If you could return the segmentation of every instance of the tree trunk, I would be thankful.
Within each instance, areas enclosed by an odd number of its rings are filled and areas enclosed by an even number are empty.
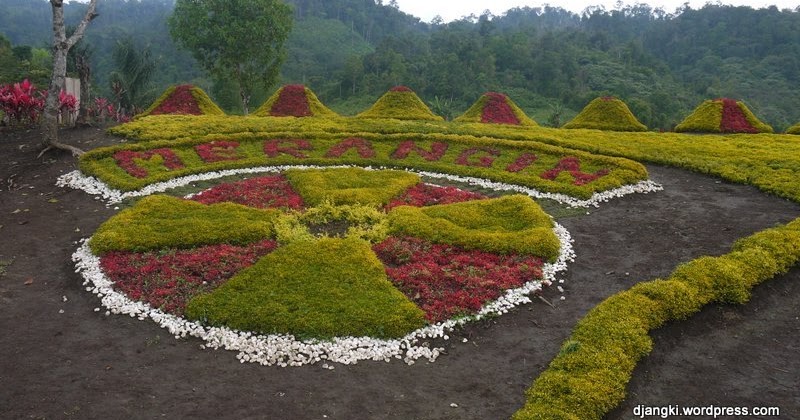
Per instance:
[[[240,96],[242,103],[242,107],[243,113],[245,116],[249,114],[249,107],[250,95],[242,88],[240,88]]]
[[[77,124],[86,125],[90,125],[89,109],[90,105],[91,81],[91,68],[88,54],[80,53],[76,57],[76,65],[79,76],[80,84],[80,98],[81,96],[77,121]]]
[[[53,71],[41,123],[42,131],[42,150],[39,156],[54,148],[71,151],[74,155],[84,154],[82,150],[59,142],[58,137],[59,94],[63,89],[65,81],[67,54],[70,48],[78,42],[83,35],[90,21],[97,16],[95,12],[97,0],[90,0],[87,12],[73,34],[67,39],[64,21],[63,0],[50,0],[53,17]]]

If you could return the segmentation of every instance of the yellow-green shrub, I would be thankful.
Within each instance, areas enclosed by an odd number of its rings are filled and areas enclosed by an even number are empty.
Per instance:
[[[89,245],[94,253],[100,255],[112,251],[133,251],[138,252],[168,248],[189,248],[197,246],[222,243],[245,244],[272,236],[272,223],[279,213],[276,209],[257,209],[231,203],[221,203],[208,206],[195,202],[162,195],[144,197],[132,207],[121,211],[101,225],[91,239]]]
[[[371,108],[357,115],[356,118],[381,119],[420,120],[443,121],[443,118],[434,114],[429,108],[413,91],[400,88],[395,88],[384,94]]]
[[[324,239],[294,242],[277,249],[212,292],[194,298],[186,305],[187,318],[203,321],[208,324],[267,334],[290,334],[303,338],[323,339],[340,336],[368,336],[380,338],[397,338],[425,325],[424,313],[393,286],[386,276],[384,268],[371,249],[368,243],[357,239]]]
[[[722,120],[723,106],[721,101],[709,100],[704,100],[694,111],[675,127],[675,132],[690,132],[713,133],[721,133],[720,122]]]
[[[394,197],[420,182],[419,176],[408,172],[392,171],[370,171],[359,168],[333,168],[320,170],[288,170],[285,174],[290,183],[307,204],[311,206],[322,205],[326,200],[336,204],[363,204],[386,205]]]
[[[562,128],[569,129],[593,129],[613,131],[646,131],[647,127],[638,120],[623,101],[617,98],[609,97],[601,97],[593,100],[572,120],[565,124]]]
[[[396,207],[389,215],[389,229],[391,234],[420,237],[434,242],[456,245],[469,249],[477,249],[491,252],[528,254],[539,256],[547,260],[553,260],[557,257],[560,246],[557,238],[552,230],[553,222],[533,200],[526,196],[514,195],[500,198],[426,207],[416,207],[404,206]]]
[[[799,123],[790,127],[786,130],[786,134],[791,134],[796,135],[800,134],[800,123]]]

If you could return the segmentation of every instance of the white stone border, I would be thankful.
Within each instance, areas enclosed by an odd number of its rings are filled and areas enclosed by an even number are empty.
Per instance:
[[[125,199],[150,195],[154,193],[164,192],[170,189],[187,185],[193,182],[210,180],[228,176],[269,172],[280,172],[290,169],[313,169],[355,167],[350,165],[316,166],[293,165],[271,166],[226,170],[205,173],[176,178],[168,181],[152,184],[140,190],[125,192],[111,188],[106,184],[96,178],[87,176],[76,170],[59,177],[56,182],[57,186],[82,190],[90,194],[106,200],[108,206],[121,202]],[[636,193],[649,193],[663,190],[662,186],[650,180],[642,181],[636,184],[627,185],[611,190],[595,193],[589,200],[581,200],[564,194],[543,192],[522,186],[491,181],[482,178],[468,177],[423,171],[406,168],[406,171],[429,177],[468,183],[472,185],[498,190],[519,192],[535,198],[550,199],[574,207],[599,207],[600,203],[609,201],[614,198]],[[393,169],[384,167],[376,168],[368,166],[363,169],[374,170]]]
[[[561,244],[560,253],[555,263],[544,263],[542,280],[530,281],[519,288],[507,290],[505,294],[496,300],[485,305],[476,315],[445,321],[416,330],[399,339],[384,340],[367,337],[338,337],[330,341],[300,341],[289,335],[261,335],[220,327],[207,327],[151,307],[145,303],[133,301],[124,294],[112,289],[113,282],[101,270],[99,257],[92,254],[87,239],[82,240],[81,246],[72,256],[77,272],[83,276],[85,289],[99,297],[106,314],[122,314],[144,320],[149,318],[178,339],[187,336],[200,338],[205,341],[204,348],[233,350],[239,352],[236,357],[242,362],[252,362],[264,365],[299,366],[325,361],[347,364],[354,364],[361,360],[389,361],[393,358],[402,359],[411,366],[419,357],[434,362],[444,348],[431,348],[427,339],[438,338],[449,339],[448,332],[468,322],[506,313],[516,306],[531,302],[529,295],[556,281],[556,274],[566,270],[568,262],[574,261],[575,256],[569,232],[556,222],[554,230]],[[334,369],[324,364],[323,368]]]

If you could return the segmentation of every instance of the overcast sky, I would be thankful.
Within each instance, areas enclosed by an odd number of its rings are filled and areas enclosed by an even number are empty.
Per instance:
[[[400,9],[407,13],[418,17],[427,22],[439,15],[447,22],[472,14],[481,15],[487,8],[493,15],[500,15],[510,8],[527,6],[532,7],[541,7],[546,3],[554,7],[560,7],[573,12],[579,13],[589,6],[601,5],[609,9],[614,9],[618,0],[560,0],[538,1],[510,0],[397,0]],[[775,5],[780,9],[794,9],[800,5],[800,0],[724,0],[721,4],[744,5],[759,8]],[[653,0],[651,1],[639,1],[654,7],[662,7],[666,13],[672,13],[687,1],[693,9],[701,8],[707,1],[703,0]],[[624,3],[636,4],[636,0]]]

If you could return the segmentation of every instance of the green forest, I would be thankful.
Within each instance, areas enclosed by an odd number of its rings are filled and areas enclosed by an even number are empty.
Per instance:
[[[753,112],[780,132],[800,119],[800,10],[757,9],[709,4],[698,10],[686,6],[671,13],[642,4],[608,9],[593,7],[578,15],[557,7],[515,8],[500,15],[469,16],[450,23],[426,23],[399,10],[394,2],[378,0],[289,0],[295,13],[279,84],[300,83],[309,86],[326,105],[348,116],[364,110],[392,86],[408,85],[438,114],[450,119],[460,114],[486,91],[504,92],[541,125],[561,126],[597,96],[615,96],[624,100],[639,119],[652,130],[670,130],[705,99],[728,97],[743,100]],[[166,24],[174,6],[174,0],[104,0],[98,3],[99,16],[89,27],[79,49],[90,56],[94,93],[113,99],[112,81],[133,77],[130,62],[138,62],[148,74],[137,87],[137,106],[145,107],[169,85],[188,82],[202,87],[229,113],[241,112],[235,85],[203,73],[188,51],[179,50]],[[0,85],[28,78],[43,87],[49,78],[50,6],[48,0],[0,0]],[[78,22],[86,5],[71,2],[65,9],[68,24]],[[252,103],[259,106],[278,86],[254,93]]]

